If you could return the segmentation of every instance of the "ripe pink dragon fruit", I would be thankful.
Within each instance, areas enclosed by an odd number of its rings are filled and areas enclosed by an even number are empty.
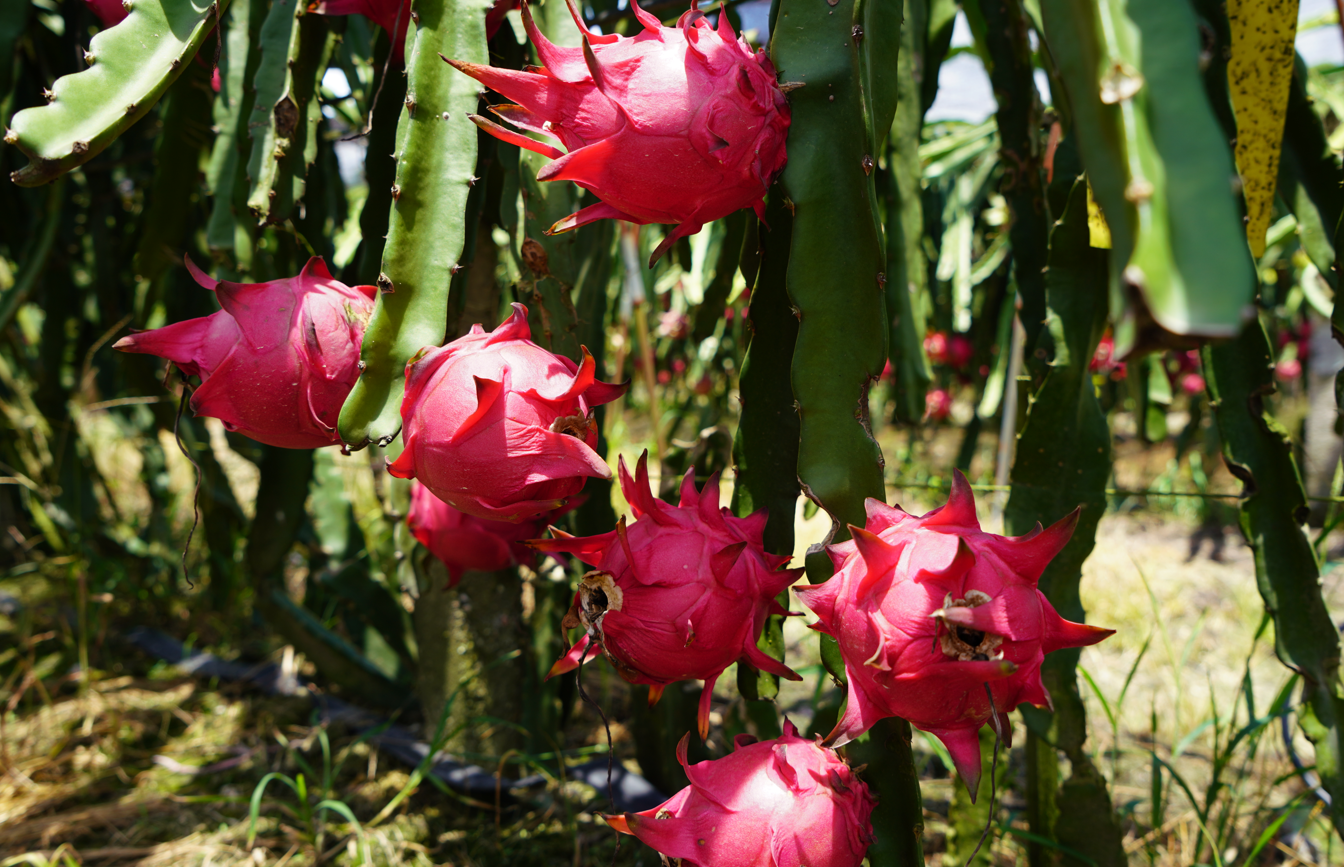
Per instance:
[[[614,532],[580,539],[552,530],[556,538],[531,542],[532,547],[547,552],[569,552],[594,568],[582,581],[564,624],[566,630],[582,626],[587,632],[551,670],[549,677],[576,668],[582,655],[591,658],[599,648],[627,682],[650,685],[649,703],[656,702],[667,684],[688,679],[705,680],[697,718],[702,738],[706,736],[713,684],[726,668],[741,658],[762,670],[796,681],[801,676],[759,650],[756,644],[769,614],[787,614],[774,597],[796,581],[802,569],[780,570],[790,558],[763,551],[764,509],[739,520],[720,507],[717,474],[696,494],[693,467],[683,478],[679,505],[674,507],[652,496],[645,452],[632,479],[622,459],[619,466],[621,488],[637,520],[628,528],[623,517]]]
[[[693,5],[671,29],[636,4],[630,4],[644,30],[634,37],[589,33],[573,0],[566,0],[583,36],[583,47],[566,48],[553,45],[538,31],[524,3],[524,22],[544,69],[518,72],[449,59],[450,64],[516,103],[492,106],[494,112],[517,127],[562,145],[569,153],[476,116],[471,119],[492,135],[556,160],[539,171],[538,180],[572,180],[602,200],[554,224],[547,234],[563,232],[599,219],[612,218],[639,224],[678,223],[653,253],[654,261],[681,237],[697,233],[704,224],[750,205],[763,215],[763,195],[784,167],[789,106],[765,52],[752,53],[745,41],[734,34],[727,15],[720,14],[717,31]]]
[[[214,292],[223,309],[207,316],[124,337],[113,346],[120,351],[157,355],[174,363],[186,376],[200,376],[202,383],[192,394],[189,405],[196,415],[221,419],[226,428],[266,444],[287,448],[316,448],[340,443],[335,427],[340,410],[359,374],[358,362],[364,330],[374,307],[375,286],[349,287],[331,277],[322,259],[314,256],[297,277],[256,284],[241,284],[213,280],[187,259],[189,272],[200,285]]]
[[[415,482],[411,488],[411,499],[407,522],[413,536],[447,567],[450,579],[448,587],[456,586],[466,571],[497,571],[520,563],[532,566],[536,558],[532,550],[523,541],[541,536],[547,520],[554,515],[515,523],[487,520],[463,513],[439,499],[422,484]]]
[[[434,495],[460,511],[479,518],[515,522],[560,508],[583,487],[585,477],[611,478],[610,468],[594,450],[599,435],[590,410],[620,396],[627,387],[595,381],[596,364],[585,348],[581,365],[532,343],[524,305],[515,303],[512,316],[491,333],[474,324],[469,334],[442,347],[425,348],[407,365],[405,394],[402,405],[404,451],[387,469],[394,477],[419,479]]]
[[[1023,702],[1051,706],[1039,672],[1044,655],[1057,649],[1095,644],[1115,631],[1064,621],[1036,586],[1044,569],[1071,537],[1079,511],[1048,527],[1014,539],[980,531],[973,495],[965,477],[957,470],[948,503],[918,518],[873,499],[866,500],[867,528],[851,527],[852,540],[827,547],[837,573],[825,583],[795,589],[800,599],[820,617],[815,629],[837,637],[848,680],[848,706],[826,742],[842,746],[884,717],[899,716],[941,739],[971,793],[977,792],[980,771],[979,729],[996,713],[1005,733],[1009,730],[1007,712]],[[993,694],[993,708],[984,688],[987,683]]]
[[[733,753],[719,759],[688,765],[686,737],[679,743],[678,756],[691,784],[655,809],[603,818],[616,830],[636,837],[666,857],[688,867],[859,867],[873,838],[869,819],[876,803],[867,786],[835,752],[798,736],[796,728],[786,718],[780,739],[761,742],[746,734],[735,737]]]

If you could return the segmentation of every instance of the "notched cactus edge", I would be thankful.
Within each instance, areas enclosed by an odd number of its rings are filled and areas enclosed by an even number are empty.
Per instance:
[[[80,72],[58,78],[46,92],[48,104],[16,112],[3,139],[30,157],[29,165],[9,175],[16,185],[31,187],[45,184],[96,156],[151,109],[181,73],[225,11],[230,0],[219,0],[201,9],[189,0],[134,0],[124,21],[95,35],[84,57],[89,66]]]

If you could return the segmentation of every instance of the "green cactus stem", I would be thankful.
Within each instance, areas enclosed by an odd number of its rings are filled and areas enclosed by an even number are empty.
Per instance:
[[[1274,393],[1272,348],[1263,326],[1256,320],[1233,342],[1206,346],[1201,350],[1210,398],[1220,432],[1226,466],[1245,485],[1240,507],[1241,528],[1254,553],[1257,584],[1268,613],[1273,617],[1276,652],[1280,660],[1303,677],[1303,704],[1298,712],[1298,722],[1316,747],[1315,768],[1333,799],[1330,815],[1337,831],[1344,831],[1344,767],[1340,766],[1344,743],[1344,702],[1339,681],[1340,637],[1321,595],[1320,570],[1313,549],[1301,526],[1309,511],[1290,436],[1265,405],[1265,397]]]
[[[979,7],[985,23],[985,40],[992,62],[990,76],[997,103],[996,119],[1000,135],[1000,157],[1005,170],[1000,190],[1008,204],[1011,215],[1010,234],[1014,274],[1021,303],[1020,319],[1026,334],[1026,346],[1035,347],[1046,318],[1046,265],[1050,216],[1043,185],[1040,126],[1042,109],[1035,85],[1027,14],[1020,0],[981,0]]]
[[[900,44],[901,7],[841,0],[836,4],[778,0],[770,53],[790,96],[792,119],[782,186],[794,213],[785,286],[799,323],[790,376],[801,422],[797,471],[802,491],[833,518],[828,541],[840,541],[847,524],[865,525],[864,498],[885,499],[882,456],[868,422],[868,389],[881,373],[887,354],[885,247],[878,215],[874,170],[897,107],[897,70],[891,55]],[[853,752],[870,762],[868,775],[880,802],[873,819],[879,840],[868,851],[873,867],[921,863],[922,806],[910,746],[910,728],[904,720],[882,720]],[[829,578],[832,566],[818,547],[807,559],[809,580]]]
[[[310,659],[326,676],[367,701],[387,708],[405,705],[406,693],[343,638],[326,628],[316,616],[289,598],[283,585],[284,562],[296,539],[303,520],[314,463],[312,450],[280,449],[264,446],[255,511],[243,565],[254,584],[254,605],[282,637]]]
[[[926,54],[929,10],[927,0],[906,0],[902,42],[898,58],[898,101],[887,154],[887,172],[885,177],[887,264],[886,304],[890,323],[889,358],[893,373],[894,416],[899,422],[914,424],[924,415],[926,393],[932,377],[923,343],[925,332],[925,308],[928,291],[928,264],[923,248],[924,223],[919,148],[925,110],[915,67]]]
[[[40,186],[93,158],[144,115],[158,102],[192,59],[229,4],[229,0],[221,0],[202,6],[189,0],[133,0],[128,16],[117,26],[100,31],[92,39],[84,60],[89,64],[83,71],[57,79],[47,92],[49,104],[19,111],[13,118],[3,140],[14,145],[30,158],[29,165],[11,174],[11,180],[21,186]]]
[[[373,442],[385,445],[401,430],[400,408],[407,360],[423,347],[440,345],[446,336],[449,286],[463,251],[467,195],[476,178],[477,128],[466,117],[477,107],[477,83],[446,65],[439,55],[481,64],[487,63],[484,23],[482,3],[469,0],[422,0],[412,13],[417,35],[407,63],[408,87],[398,127],[396,177],[382,269],[376,281],[381,293],[365,335],[361,357],[363,372],[343,407],[338,428],[346,445],[359,449]]]
[[[213,121],[217,132],[206,174],[207,187],[213,198],[205,241],[215,260],[228,263],[228,269],[234,277],[251,269],[254,229],[253,221],[244,219],[247,191],[246,162],[249,151],[248,127],[255,98],[252,86],[261,57],[259,47],[261,26],[265,16],[265,0],[247,0],[233,5],[226,20],[226,51],[222,52],[220,63],[220,91],[214,102]]]
[[[331,33],[325,16],[308,14],[299,0],[278,0],[271,8],[260,31],[260,60],[253,82],[255,98],[248,124],[252,143],[247,169],[249,188],[246,204],[261,225],[284,222],[292,216],[305,191],[307,170],[317,155],[317,128],[322,110],[315,93],[330,58],[337,37]]]
[[[1254,267],[1246,244],[1239,203],[1228,180],[1236,175],[1231,150],[1213,112],[1198,69],[1200,30],[1189,4],[1157,0],[1101,0],[1096,4],[1041,0],[1043,30],[1062,81],[1081,154],[1098,204],[1105,213],[1113,244],[1110,277],[1110,303],[1117,352],[1122,358],[1136,348],[1149,348],[1166,340],[1161,333],[1229,338],[1239,331],[1254,288]]]
[[[155,154],[156,164],[153,185],[155,189],[180,191],[179,195],[155,196],[147,200],[143,231],[133,264],[134,270],[140,279],[154,282],[170,267],[181,264],[184,244],[191,223],[190,214],[193,207],[192,191],[197,189],[200,159],[210,144],[212,94],[209,70],[194,62],[171,88],[161,115],[163,128]]]
[[[365,165],[368,194],[360,214],[361,241],[356,254],[343,273],[344,282],[353,285],[374,285],[379,275],[392,204],[397,164],[394,155],[398,123],[398,109],[404,102],[406,91],[406,77],[403,71],[389,64],[389,55],[392,49],[390,38],[380,32],[375,42],[373,66],[378,79],[370,88],[375,94],[381,88],[378,106],[371,106]]]
[[[1108,264],[1106,251],[1089,246],[1086,182],[1079,178],[1072,188],[1064,214],[1052,233],[1046,289],[1049,334],[1040,335],[1053,343],[1054,357],[1031,400],[1010,476],[1012,488],[1004,516],[1007,533],[1019,536],[1057,520],[1081,505],[1083,510],[1070,542],[1046,568],[1038,584],[1041,590],[1064,618],[1076,622],[1085,621],[1079,590],[1082,564],[1094,547],[1097,524],[1106,507],[1105,489],[1111,470],[1109,427],[1095,392],[1088,366],[1106,325],[1107,300],[1103,291]],[[1054,703],[1055,713],[1025,708],[1030,737],[1046,743],[1033,744],[1034,765],[1028,772],[1033,833],[1083,853],[1100,865],[1124,865],[1125,856],[1104,781],[1084,748],[1086,718],[1076,679],[1078,649],[1050,653],[1043,664],[1041,674]],[[1057,792],[1053,766],[1058,761],[1051,743],[1069,757],[1073,772]]]
[[[760,228],[761,265],[751,297],[748,343],[739,382],[741,414],[734,442],[735,483],[732,500],[733,513],[741,518],[764,507],[769,513],[763,539],[766,551],[777,554],[792,554],[794,547],[794,518],[800,489],[797,476],[799,425],[790,373],[798,327],[785,287],[793,220],[778,190],[769,197],[765,222],[770,228]],[[738,662],[738,688],[749,702],[773,699],[778,694],[778,677]],[[782,659],[783,649],[781,617],[771,617],[757,645],[768,654]]]

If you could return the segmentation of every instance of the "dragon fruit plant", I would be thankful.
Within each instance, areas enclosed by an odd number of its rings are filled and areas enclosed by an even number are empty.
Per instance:
[[[532,343],[526,307],[515,302],[512,316],[491,333],[474,324],[468,334],[444,346],[424,349],[407,364],[405,396],[402,405],[404,450],[387,468],[394,477],[419,480],[433,494],[460,512],[489,520],[515,522],[558,509],[581,490],[586,477],[611,478],[611,471],[595,450],[599,431],[590,414],[593,408],[619,397],[626,387],[596,381],[594,360],[585,348],[581,365]]]
[[[875,802],[866,785],[835,752],[801,736],[786,718],[780,738],[759,743],[749,733],[735,737],[733,753],[716,760],[688,765],[686,737],[678,745],[678,757],[691,784],[657,807],[645,811],[604,817],[612,828],[640,839],[664,856],[689,867],[859,867],[873,838],[869,821]]]
[[[1009,731],[1008,712],[1023,702],[1050,708],[1051,700],[1041,680],[1040,667],[1045,654],[1058,649],[1094,645],[1115,631],[1063,620],[1036,586],[1043,570],[1071,538],[1078,511],[1050,526],[1013,539],[981,531],[972,492],[964,476],[956,470],[948,503],[918,518],[868,498],[866,528],[850,527],[853,539],[827,548],[837,572],[825,583],[795,589],[800,599],[820,617],[814,628],[837,638],[848,681],[846,711],[826,740],[837,747],[857,737],[883,717],[898,716],[938,737],[947,747],[959,773],[971,793],[977,792],[981,763],[978,730],[996,714],[1003,731]]]
[[[422,484],[412,482],[407,523],[414,537],[446,566],[449,576],[449,587],[456,586],[466,571],[497,571],[519,564],[533,565],[535,558],[534,552],[522,542],[542,535],[547,517],[513,522],[487,520],[463,513],[439,499]]]
[[[539,551],[571,553],[595,569],[584,577],[562,625],[567,629],[582,627],[586,633],[552,668],[549,677],[569,671],[600,650],[627,682],[650,685],[649,704],[655,703],[668,683],[697,678],[705,682],[698,709],[698,727],[702,738],[708,734],[708,716],[714,683],[727,667],[742,658],[761,670],[793,680],[802,679],[788,667],[759,650],[756,643],[770,614],[788,614],[774,598],[798,579],[802,569],[782,570],[789,557],[766,553],[761,542],[767,516],[764,509],[740,520],[719,505],[718,476],[712,476],[698,494],[694,486],[694,467],[684,477],[678,506],[665,503],[652,495],[645,452],[632,479],[622,459],[619,466],[620,486],[637,520],[627,527],[623,517],[614,532],[580,539],[552,529],[555,538],[530,542]]]
[[[215,293],[222,309],[208,316],[129,335],[113,345],[120,351],[156,355],[174,363],[185,375],[201,377],[202,382],[188,402],[195,415],[219,418],[226,428],[263,443],[284,448],[311,449],[340,443],[335,428],[338,414],[357,377],[361,340],[374,304],[375,286],[350,287],[332,278],[321,258],[313,257],[296,277],[256,284],[244,284],[213,280],[186,258],[186,265],[196,282]]]
[[[518,72],[450,59],[448,63],[517,104],[492,105],[493,112],[513,125],[564,147],[565,151],[473,115],[472,119],[493,136],[555,160],[537,173],[538,180],[572,180],[602,200],[559,221],[547,233],[564,232],[598,219],[611,218],[639,224],[676,224],[652,254],[655,261],[680,238],[698,232],[704,224],[749,206],[763,216],[763,194],[785,166],[789,108],[773,67],[763,51],[754,52],[734,32],[726,14],[720,14],[717,30],[694,5],[670,29],[636,4],[630,5],[644,30],[634,37],[589,32],[573,0],[566,0],[583,37],[583,47],[566,48],[553,45],[538,30],[524,2],[524,23],[544,69]]]

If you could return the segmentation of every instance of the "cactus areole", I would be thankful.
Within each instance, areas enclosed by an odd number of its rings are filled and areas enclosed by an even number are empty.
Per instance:
[[[599,431],[591,416],[592,408],[621,396],[626,386],[597,382],[595,361],[585,348],[580,365],[531,342],[526,307],[514,302],[512,316],[491,333],[474,324],[468,334],[442,347],[425,348],[408,362],[402,410],[404,450],[387,468],[394,477],[417,479],[437,497],[463,513],[490,520],[516,522],[557,509],[582,489],[586,477],[611,478],[610,468],[595,451]]]
[[[594,568],[583,580],[563,624],[567,629],[582,627],[587,632],[551,670],[550,676],[572,670],[599,648],[627,682],[650,685],[649,702],[654,704],[668,683],[698,678],[705,681],[697,717],[701,736],[707,736],[709,707],[715,681],[729,665],[743,658],[759,669],[797,681],[801,676],[759,650],[756,643],[769,614],[787,614],[774,597],[796,581],[803,570],[780,570],[790,558],[766,553],[761,542],[767,513],[763,510],[740,520],[719,506],[718,475],[711,477],[699,494],[695,489],[693,467],[683,478],[679,506],[671,506],[652,495],[645,452],[632,479],[622,459],[619,468],[621,488],[637,519],[628,528],[623,517],[614,532],[580,539],[552,529],[556,538],[528,543],[541,551],[571,553]]]
[[[691,867],[859,867],[872,840],[870,817],[876,803],[867,786],[835,752],[800,736],[787,718],[780,738],[759,743],[749,734],[737,735],[732,753],[716,760],[688,765],[686,737],[679,744],[678,757],[691,784],[657,807],[645,811],[605,817],[606,822],[620,832],[633,835],[663,855]]]
[[[1071,538],[1078,511],[1049,527],[1013,539],[981,531],[969,483],[957,470],[948,504],[919,517],[868,498],[866,528],[850,527],[853,539],[827,548],[837,572],[823,584],[795,589],[800,599],[820,617],[814,628],[837,638],[848,681],[847,708],[826,742],[838,746],[854,739],[884,717],[899,716],[942,740],[973,797],[977,790],[981,764],[978,731],[996,713],[1003,731],[1008,732],[1007,712],[1023,702],[1047,708],[1051,701],[1039,674],[1044,654],[1060,649],[1095,644],[1115,631],[1064,621],[1036,586],[1044,569]]]
[[[202,383],[192,394],[189,405],[196,415],[219,418],[227,429],[276,447],[307,449],[339,444],[335,426],[341,407],[357,379],[361,340],[374,305],[375,286],[349,287],[331,277],[322,259],[313,257],[296,277],[256,284],[242,284],[213,280],[187,259],[186,264],[196,282],[214,292],[223,309],[210,315],[127,336],[113,345],[120,351],[157,355],[174,363],[186,376],[200,376]]]
[[[565,151],[473,115],[472,119],[490,134],[555,160],[538,172],[538,180],[571,180],[602,200],[552,225],[547,234],[563,232],[605,217],[646,224],[676,224],[652,255],[655,260],[679,238],[698,232],[704,224],[749,206],[763,216],[763,195],[783,168],[790,107],[763,50],[753,53],[722,12],[716,30],[693,4],[671,29],[633,2],[630,7],[644,29],[634,37],[589,32],[573,0],[566,0],[583,37],[582,48],[553,46],[539,31],[524,3],[524,22],[544,69],[517,72],[448,59],[453,66],[518,104],[494,105],[492,111],[513,125],[564,147]]]

